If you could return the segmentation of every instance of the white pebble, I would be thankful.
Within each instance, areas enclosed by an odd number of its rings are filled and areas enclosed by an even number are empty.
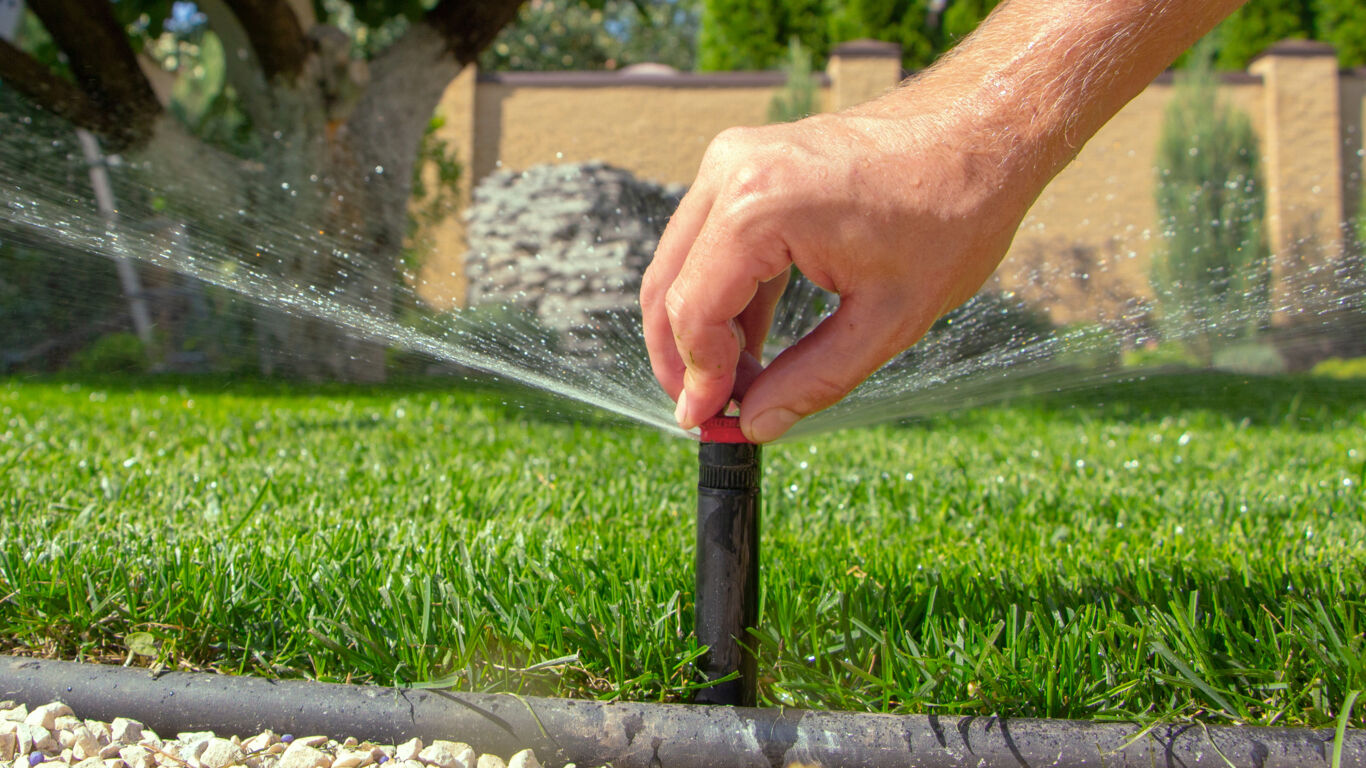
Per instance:
[[[498,756],[491,754],[483,754],[479,756],[476,768],[507,768],[507,764]]]
[[[277,768],[330,768],[331,758],[321,751],[295,740],[281,756]]]
[[[75,764],[75,768],[104,768],[104,761],[97,757],[94,758],[83,760]]]
[[[542,768],[533,751],[529,749],[525,749],[511,756],[508,762],[507,768]]]
[[[49,731],[55,730],[56,725],[56,718],[62,716],[71,716],[73,713],[70,707],[60,702],[53,702],[36,708],[30,712],[24,721],[28,725],[41,727]]]
[[[55,718],[54,722],[55,730],[70,730],[83,724],[81,720],[73,715],[63,715]]]
[[[229,740],[220,738],[214,738],[209,740],[199,759],[202,768],[226,768],[231,765],[238,764],[245,760],[245,754],[241,747]]]
[[[315,748],[321,748],[329,743],[328,737],[320,735],[315,735],[295,739],[292,743],[297,744],[301,744],[308,747]]]
[[[142,746],[129,746],[120,748],[115,754],[131,768],[154,768],[155,764],[154,752]],[[119,745],[111,745],[112,748]]]
[[[28,715],[28,710],[25,704],[19,704],[18,706],[0,712],[0,720],[23,723]]]
[[[110,725],[111,739],[115,742],[126,745],[132,745],[137,743],[143,734],[143,724],[135,720],[124,718],[115,718]]]
[[[418,759],[428,765],[437,768],[473,768],[475,757],[475,752],[468,744],[443,740],[436,740],[419,754]]]
[[[103,759],[110,759],[121,756],[121,751],[126,748],[116,743],[112,743],[104,746],[100,749],[99,756]]]
[[[43,726],[30,724],[26,723],[31,735],[32,749],[50,753],[59,753],[62,747],[50,731]]]
[[[84,725],[96,739],[101,747],[107,746],[113,741],[109,724],[94,720],[85,720]]]
[[[73,743],[71,745],[75,757],[80,760],[98,757],[100,746],[95,736],[83,725],[79,725],[71,731]]]
[[[129,768],[123,760],[115,758],[102,761],[104,768]]]
[[[266,750],[273,745],[279,743],[279,736],[273,731],[268,729],[247,740],[243,745],[244,749],[249,752],[261,752]]]
[[[416,760],[423,747],[423,743],[419,738],[414,738],[396,747],[395,759],[405,762]]]
[[[14,760],[18,750],[18,741],[16,735],[11,732],[0,733],[0,762],[4,762]]]

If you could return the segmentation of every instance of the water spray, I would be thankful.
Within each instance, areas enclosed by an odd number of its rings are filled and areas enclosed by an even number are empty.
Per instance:
[[[752,706],[756,703],[756,659],[746,647],[747,632],[757,622],[759,571],[760,446],[748,441],[740,430],[738,418],[719,415],[701,424],[696,538],[695,631],[698,642],[709,647],[701,659],[701,670],[706,681],[713,683],[697,692],[694,703]]]

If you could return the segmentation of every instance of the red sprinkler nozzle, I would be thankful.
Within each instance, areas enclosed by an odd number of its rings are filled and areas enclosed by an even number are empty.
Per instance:
[[[739,417],[718,415],[703,422],[700,426],[700,441],[704,443],[724,443],[731,444],[750,443],[741,430]]]

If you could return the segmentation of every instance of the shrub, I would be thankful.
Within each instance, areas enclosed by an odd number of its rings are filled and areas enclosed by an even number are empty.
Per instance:
[[[1254,375],[1273,375],[1283,373],[1287,370],[1286,360],[1274,346],[1265,342],[1244,342],[1215,350],[1213,357],[1213,366],[1217,369],[1235,373]]]
[[[1262,229],[1265,204],[1256,137],[1248,118],[1221,98],[1211,64],[1211,42],[1198,45],[1188,70],[1179,74],[1174,96],[1166,115],[1158,151],[1156,199],[1164,237],[1154,257],[1150,279],[1159,303],[1161,326],[1167,339],[1181,339],[1200,361],[1210,365],[1216,346],[1250,337],[1269,321],[1269,264]]]
[[[144,373],[150,368],[147,350],[137,336],[131,333],[121,332],[104,335],[89,346],[75,355],[72,360],[72,368],[82,374],[131,373]]]
[[[790,39],[788,55],[781,68],[787,78],[783,89],[774,95],[769,105],[768,118],[772,123],[788,122],[799,120],[818,111],[816,82],[812,75],[812,59],[811,52],[802,46],[797,37]]]
[[[1179,343],[1170,342],[1141,347],[1126,351],[1122,354],[1121,365],[1126,368],[1177,367],[1198,367],[1200,362],[1185,346]]]
[[[1336,379],[1366,379],[1366,357],[1348,358],[1331,358],[1323,360],[1313,367],[1311,375]]]
[[[1123,350],[1120,335],[1107,326],[1096,323],[1079,323],[1060,330],[1058,334],[1061,343],[1056,359],[1060,364],[1091,370],[1102,370],[1115,367],[1120,364]]]

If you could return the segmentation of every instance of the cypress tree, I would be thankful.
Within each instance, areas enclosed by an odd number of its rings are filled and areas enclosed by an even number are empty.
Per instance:
[[[1361,0],[1314,0],[1313,5],[1316,38],[1334,45],[1337,50],[1340,64],[1344,67],[1354,67],[1366,65],[1366,3]]]
[[[1243,70],[1253,58],[1275,43],[1288,38],[1309,38],[1314,34],[1313,17],[1308,0],[1250,0],[1221,24],[1215,33],[1219,48],[1216,64],[1221,70]]]
[[[1154,256],[1150,278],[1159,303],[1161,322],[1172,338],[1181,338],[1195,355],[1209,363],[1218,342],[1245,338],[1265,325],[1269,318],[1269,267],[1262,229],[1265,204],[1257,140],[1248,117],[1221,98],[1212,65],[1212,44],[1207,40],[1197,47],[1188,70],[1179,73],[1175,93],[1166,114],[1158,150],[1156,200],[1164,237]]]

